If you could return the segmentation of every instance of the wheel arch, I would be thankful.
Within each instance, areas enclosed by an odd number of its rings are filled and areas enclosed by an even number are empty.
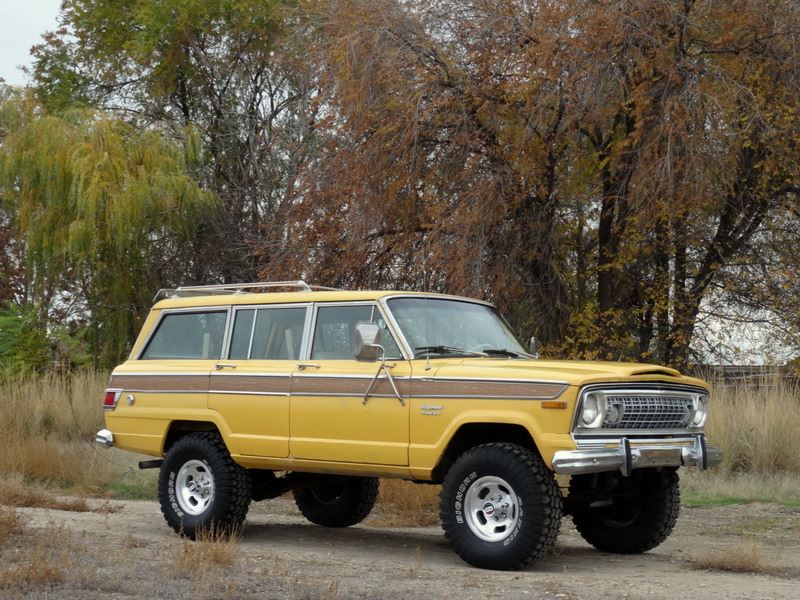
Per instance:
[[[169,425],[163,444],[162,453],[166,454],[173,445],[181,438],[192,433],[201,432],[210,432],[218,434],[224,443],[224,439],[218,426],[212,421],[180,420],[174,420]]]
[[[531,433],[525,426],[517,423],[502,423],[470,422],[461,424],[450,438],[438,462],[432,471],[432,480],[438,482],[442,481],[448,470],[455,460],[464,452],[476,446],[489,443],[501,442],[512,443],[532,450],[541,457],[539,450]]]

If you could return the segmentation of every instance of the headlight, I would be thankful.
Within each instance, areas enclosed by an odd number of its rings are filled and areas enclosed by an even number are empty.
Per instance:
[[[691,423],[691,427],[702,428],[706,421],[708,413],[708,395],[700,395],[694,398],[694,411]]]
[[[607,403],[606,414],[604,422],[607,427],[612,427],[618,425],[622,420],[625,414],[624,407],[621,403]]]
[[[592,428],[599,427],[602,422],[605,415],[603,405],[600,397],[596,394],[590,393],[584,397],[582,405],[581,423],[583,427]]]

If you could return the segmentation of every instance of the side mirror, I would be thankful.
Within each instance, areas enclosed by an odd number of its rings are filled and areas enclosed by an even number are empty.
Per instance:
[[[379,344],[380,332],[380,328],[377,324],[362,322],[357,324],[354,331],[353,348],[353,352],[355,360],[373,362],[379,360],[383,355],[383,347]]]
[[[538,349],[538,342],[535,336],[531,336],[529,343],[529,353],[535,357],[535,358],[539,358]]]

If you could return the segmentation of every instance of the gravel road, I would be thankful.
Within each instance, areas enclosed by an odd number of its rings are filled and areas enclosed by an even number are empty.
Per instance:
[[[467,567],[448,547],[439,528],[379,528],[380,515],[347,530],[324,529],[305,522],[288,498],[253,504],[242,539],[218,553],[204,553],[174,534],[166,525],[155,502],[110,502],[113,511],[76,513],[34,508],[16,509],[26,517],[27,532],[8,541],[0,549],[3,564],[15,566],[30,560],[53,563],[62,576],[49,581],[0,588],[0,596],[35,598],[211,598],[431,598],[662,599],[691,598],[758,599],[795,599],[800,597],[800,509],[769,504],[684,508],[675,532],[667,542],[647,554],[629,557],[596,552],[579,537],[566,519],[554,554],[521,572],[493,572]],[[770,574],[741,573],[699,569],[695,561],[717,555],[722,566],[746,550],[762,560]]]

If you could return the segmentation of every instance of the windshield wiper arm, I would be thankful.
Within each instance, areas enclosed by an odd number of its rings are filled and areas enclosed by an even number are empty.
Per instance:
[[[438,355],[457,354],[471,356],[486,356],[486,353],[466,350],[460,348],[441,345],[433,345],[431,346],[427,346],[415,347],[415,352],[414,356],[415,358],[433,353]]]
[[[525,357],[531,355],[524,354],[503,348],[504,349],[490,348],[483,348],[482,352],[490,356],[494,355],[499,356],[503,356],[515,358]]]

